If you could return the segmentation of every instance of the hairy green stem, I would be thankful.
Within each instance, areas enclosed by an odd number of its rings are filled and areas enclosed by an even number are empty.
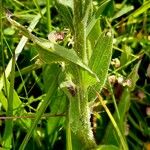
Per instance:
[[[90,114],[89,110],[88,101],[87,88],[85,87],[85,83],[84,72],[81,68],[76,66],[75,73],[73,73],[74,78],[77,86],[77,92],[76,96],[72,96],[72,98],[70,98],[70,114],[71,122],[70,120],[72,132],[74,133],[81,142],[81,144],[84,146],[80,149],[92,149],[96,148],[96,145],[91,128],[90,118]],[[74,18],[73,22],[74,24],[74,48],[76,52],[77,52],[79,56],[83,61],[85,63],[87,63],[86,54],[86,21],[84,20],[85,14],[83,14],[83,9],[86,5],[86,2],[79,0],[74,0],[74,12],[73,10]]]

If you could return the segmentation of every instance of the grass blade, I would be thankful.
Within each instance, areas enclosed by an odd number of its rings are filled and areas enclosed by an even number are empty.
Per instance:
[[[150,1],[145,2],[141,7],[140,7],[135,11],[128,16],[129,18],[136,17],[143,13],[148,9],[150,8]]]
[[[25,46],[26,43],[28,39],[27,37],[23,36],[20,41],[15,50],[16,59],[17,61],[18,57],[22,51],[24,46]],[[7,74],[6,75],[6,79],[9,75],[11,70],[12,63],[12,59],[11,59],[8,64],[5,70],[5,73],[4,72],[0,78],[0,90],[2,90],[4,83],[3,85],[4,81],[4,76],[5,78],[4,74]],[[33,20],[29,26],[28,29],[30,32],[33,30],[39,21],[39,20],[41,17],[41,16],[39,13]],[[45,7],[42,11],[42,13],[43,15],[46,11]]]
[[[116,131],[118,135],[122,145],[123,149],[124,150],[128,150],[128,147],[122,134],[118,126],[111,113],[104,102],[103,102],[102,98],[98,92],[96,92],[96,94],[99,100],[104,108],[110,119],[114,127],[114,128]]]
[[[13,93],[14,87],[15,71],[15,54],[13,54],[12,62],[12,66],[10,80],[9,96],[8,99],[8,106],[7,113],[6,113],[8,117],[14,116],[13,115],[13,95],[14,91]],[[12,146],[13,129],[13,120],[6,120],[5,125],[5,129],[3,139],[3,147],[7,148],[11,148]]]

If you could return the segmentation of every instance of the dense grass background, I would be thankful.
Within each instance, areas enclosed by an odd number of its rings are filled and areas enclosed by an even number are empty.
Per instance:
[[[66,149],[66,116],[68,108],[68,102],[64,92],[59,89],[55,90],[52,86],[56,76],[61,70],[59,63],[46,64],[40,60],[38,56],[37,47],[29,40],[27,43],[27,38],[22,38],[23,34],[7,21],[5,13],[9,10],[14,20],[33,31],[36,36],[48,39],[48,34],[51,41],[57,38],[57,43],[64,47],[71,48],[73,44],[72,28],[70,26],[70,20],[65,20],[61,13],[63,9],[71,10],[71,0],[65,1],[60,4],[55,1],[49,0],[25,0],[27,1],[10,0],[0,1],[0,31],[1,33],[0,50],[0,114],[1,118],[0,123],[0,146],[6,149],[19,149],[25,136],[33,123],[34,118],[39,115],[38,112],[43,100],[51,98],[45,111],[41,118],[34,126],[32,135],[27,144],[25,149],[54,149],[52,150]],[[134,150],[150,150],[150,34],[150,15],[149,10],[150,4],[150,0],[126,0],[122,1],[116,0],[111,0],[106,6],[98,19],[97,24],[100,28],[99,32],[110,28],[114,36],[113,43],[113,52],[111,62],[108,73],[108,79],[105,84],[100,93],[107,106],[114,117],[119,128],[125,135],[129,149]],[[90,104],[92,112],[91,119],[91,125],[97,144],[100,144],[120,146],[116,137],[115,131],[105,110],[97,99],[94,103]],[[100,0],[93,0],[93,12],[97,10],[101,4]],[[97,29],[95,28],[89,36],[97,36]],[[15,51],[19,52],[19,58],[16,53],[16,63],[14,56]],[[96,93],[95,89],[91,88],[91,95]],[[15,65],[10,64],[11,59]],[[15,117],[5,117],[13,115]],[[121,121],[116,120],[120,118]]]

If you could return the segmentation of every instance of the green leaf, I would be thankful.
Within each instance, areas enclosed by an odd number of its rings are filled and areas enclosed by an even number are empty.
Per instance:
[[[105,16],[106,16],[110,18],[112,18],[114,14],[115,10],[115,5],[113,0],[112,0],[110,1],[109,1],[107,5],[103,11],[102,15]]]
[[[97,83],[95,86],[94,84],[94,89],[98,90],[97,91],[101,90],[101,89],[103,86],[105,82],[107,75],[109,67],[112,54],[113,37],[111,32],[103,32],[99,37],[97,40],[97,41],[94,48],[93,47],[93,52],[91,57],[90,59],[89,66],[96,74],[100,80],[100,83]],[[90,77],[89,80],[91,80]]]
[[[16,114],[23,115],[27,113],[25,109],[24,108],[20,109],[20,107],[22,104],[21,100],[20,100],[19,96],[15,90],[14,88],[13,95],[13,100],[14,98],[13,103],[13,110],[14,108],[13,114]],[[30,125],[31,121],[30,123],[31,120],[26,118],[27,119],[23,119],[19,120],[19,124],[23,126],[22,127],[26,129],[27,130],[29,129]],[[6,101],[7,99],[5,97],[3,92],[1,90],[0,95],[0,100],[5,110],[7,111],[8,105],[7,101]],[[6,80],[7,89],[9,89],[10,87],[10,83],[7,78]],[[6,93],[5,89],[6,89],[5,87],[4,89],[5,94]]]
[[[63,18],[63,20],[73,32],[74,29],[73,24],[73,18],[72,14],[71,9],[73,6],[72,1],[62,0],[64,1],[58,0],[56,0],[56,6],[57,10]]]
[[[100,4],[99,8],[97,10],[91,18],[86,30],[86,35],[87,37],[97,22],[98,18],[99,20],[102,13],[106,6],[107,6],[108,2],[110,2],[110,0],[103,0]]]
[[[113,145],[101,145],[101,146],[96,149],[98,150],[121,150],[119,148]]]
[[[65,94],[63,94],[65,93],[61,91],[63,90],[58,89],[55,95],[52,99],[50,105],[51,114],[61,114],[65,112],[66,113],[65,111],[67,103]],[[59,64],[53,64],[46,66],[43,71],[44,81],[44,87],[46,92],[48,91],[49,87],[49,83],[55,79],[55,75],[58,71],[58,68]],[[47,128],[48,134],[48,135],[53,136],[55,135],[51,133],[54,133],[59,125],[59,124],[64,118],[64,116],[59,116],[61,117],[50,117],[48,120]],[[60,79],[60,74],[59,77]],[[59,83],[59,80],[58,81]],[[53,135],[50,135],[51,134]]]
[[[1,89],[0,94],[0,104],[3,106],[4,110],[7,110],[7,104],[8,106],[7,102],[7,99],[4,95]]]
[[[15,74],[15,54],[13,54],[12,61],[12,65],[10,77],[10,84],[8,97],[7,102],[8,103],[6,115],[9,116],[13,116],[13,108],[14,110],[13,105],[14,97],[13,93],[14,94],[13,90],[14,91]],[[9,119],[11,120],[6,120],[5,123],[5,128],[3,138],[3,144],[1,144],[5,147],[9,147],[11,148],[12,143],[13,131],[12,133],[13,129],[13,120]]]
[[[131,57],[132,51],[131,47],[129,47],[129,46],[125,44],[126,45],[122,45],[123,48],[121,48],[125,51],[122,53],[121,52],[120,60],[121,66],[125,65],[126,63],[131,61],[132,55]]]
[[[56,95],[52,100],[50,104],[51,112],[52,116],[54,114],[59,114],[66,113],[66,103],[67,105],[66,97],[62,91],[58,90]],[[66,116],[61,116],[59,117],[51,117],[48,119],[47,130],[48,128],[48,133],[49,135],[52,134],[51,136],[53,136],[54,133],[60,124],[60,123],[63,118],[64,121],[65,117]]]
[[[129,19],[133,17],[137,17],[138,16],[146,11],[148,11],[146,10],[150,8],[150,1],[148,1],[146,2],[140,7],[128,16],[129,18]]]
[[[99,37],[101,32],[102,32],[101,29],[100,24],[100,20],[97,20],[97,21],[89,34],[87,38],[89,48],[87,48],[88,50],[87,54],[88,52],[87,56],[88,54],[88,60],[91,58],[92,52],[94,48],[96,42]]]
[[[124,5],[123,8],[119,9],[121,10],[117,12],[113,17],[113,19],[119,18],[120,17],[132,10],[135,8],[131,5],[127,6],[129,5]]]
[[[94,72],[87,66],[81,60],[73,49],[68,49],[64,47],[57,44],[51,42],[45,39],[41,39],[35,36],[31,33],[23,26],[9,17],[8,15],[7,17],[8,21],[20,30],[26,36],[30,39],[39,47],[38,50],[40,56],[43,61],[50,64],[52,61],[55,62],[60,61],[64,61],[71,62],[79,66],[90,73],[90,74],[94,76],[98,79]]]

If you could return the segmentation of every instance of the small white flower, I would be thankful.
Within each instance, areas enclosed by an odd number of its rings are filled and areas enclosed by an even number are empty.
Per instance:
[[[112,58],[111,64],[116,68],[120,67],[120,60],[117,58],[113,59]]]
[[[109,83],[114,84],[116,81],[116,76],[114,75],[110,75],[112,76],[108,76],[108,79]]]
[[[131,87],[132,82],[130,81],[132,80],[128,79],[124,81],[122,85],[125,86]]]
[[[118,83],[123,84],[124,78],[123,80],[123,76],[122,78],[121,76],[117,78],[118,82]]]

